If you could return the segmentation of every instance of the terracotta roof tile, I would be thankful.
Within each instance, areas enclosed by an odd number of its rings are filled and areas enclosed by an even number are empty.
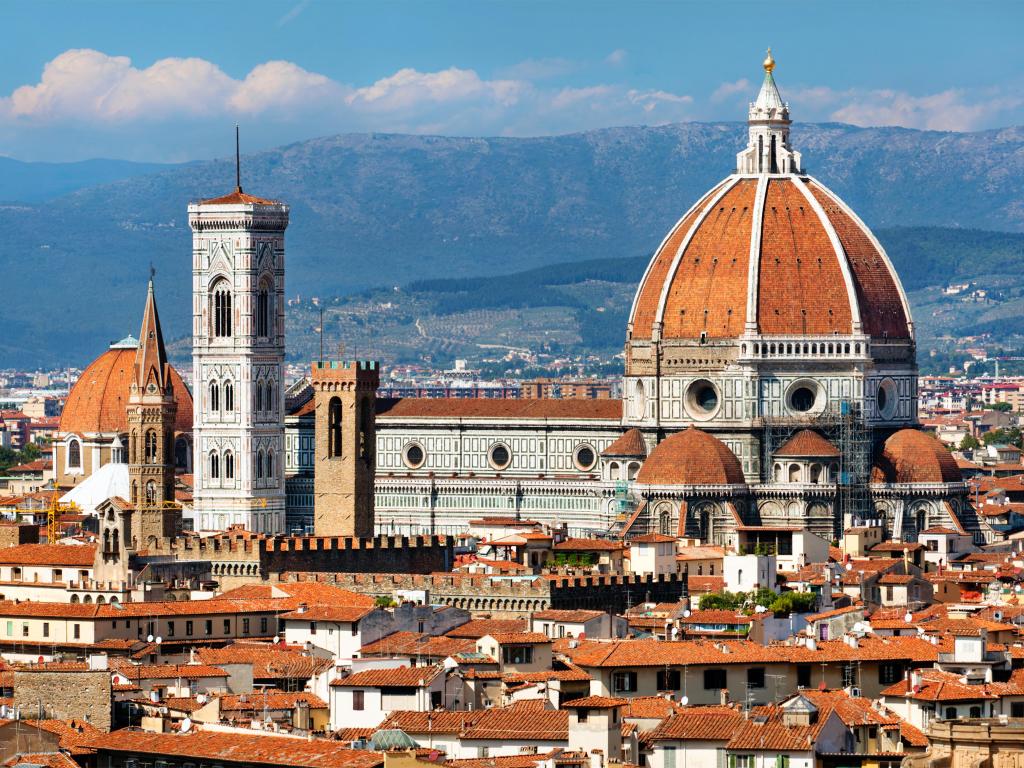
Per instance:
[[[382,399],[377,400],[378,419],[429,418],[439,417],[462,418],[487,418],[598,420],[620,420],[622,415],[622,401],[614,399],[515,399],[417,398]]]
[[[613,442],[600,453],[604,457],[642,458],[647,455],[646,443],[640,430],[636,428],[631,428]]]
[[[687,428],[668,437],[655,447],[643,464],[636,478],[637,483],[655,485],[737,485],[745,483],[742,467],[736,456],[723,442],[704,431],[694,428]]]
[[[262,198],[245,193],[239,187],[233,191],[225,195],[200,201],[199,205],[283,205],[278,201]]]
[[[836,447],[820,434],[812,430],[805,429],[797,432],[784,443],[779,449],[774,452],[774,457],[837,457],[841,455]]]
[[[0,549],[0,565],[45,565],[83,567],[91,567],[95,559],[96,545],[42,544],[23,544]]]
[[[808,188],[822,206],[839,239],[846,254],[856,286],[864,331],[871,336],[904,339],[910,336],[907,317],[904,309],[897,278],[869,237],[863,226],[841,208],[837,201],[816,183],[808,182]]]
[[[876,460],[876,465],[872,473],[872,482],[899,483],[962,483],[962,476],[954,458],[947,448],[935,438],[918,429],[900,429],[886,440],[882,451]]]
[[[87,744],[93,748],[105,751],[159,756],[164,755],[205,761],[238,763],[296,768],[376,768],[383,765],[383,757],[378,753],[348,749],[337,742],[320,739],[308,740],[277,736],[195,730],[186,734],[149,733],[136,730],[123,729],[94,737]]]
[[[485,635],[506,632],[512,632],[527,631],[527,619],[476,619],[465,623],[447,632],[447,637],[478,639]]]
[[[439,674],[445,672],[441,666],[421,667],[402,667],[379,669],[369,669],[354,673],[342,678],[338,678],[329,683],[333,687],[378,687],[382,688],[401,687],[423,687],[427,685]]]
[[[134,375],[136,347],[126,348],[110,348],[92,362],[84,371],[71,389],[62,412],[58,432],[63,433],[122,433],[127,431],[127,407],[130,384]],[[171,367],[170,372],[177,405],[175,420],[175,431],[190,432],[192,428],[193,403],[188,389],[175,368]]]

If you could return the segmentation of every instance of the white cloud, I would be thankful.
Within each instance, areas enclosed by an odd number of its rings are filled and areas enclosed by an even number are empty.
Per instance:
[[[733,82],[721,84],[711,95],[711,101],[714,103],[720,103],[739,93],[751,93],[750,99],[753,99],[754,95],[751,91],[753,90],[752,84],[745,77]]]
[[[804,119],[826,119],[865,127],[884,126],[896,126],[915,129],[950,131],[971,131],[988,127],[1024,104],[1024,99],[1014,94],[1010,95],[998,89],[986,89],[970,92],[960,89],[948,89],[934,94],[916,95],[893,89],[857,89],[835,90],[822,86],[793,89],[784,94],[796,113],[804,115]]]
[[[605,59],[605,62],[613,66],[619,66],[625,63],[629,53],[624,49],[620,49],[616,49],[609,53]]]
[[[515,103],[521,93],[530,87],[522,81],[508,80],[484,81],[473,71],[453,67],[439,72],[425,73],[409,68],[403,69],[366,87],[357,89],[347,97],[347,103],[357,107],[365,106],[378,110],[407,110],[423,103],[436,104],[462,101],[477,98],[507,106]]]
[[[302,14],[310,4],[310,0],[301,0],[287,12],[278,20],[277,27],[280,28],[289,24]]]
[[[322,75],[309,72],[288,61],[270,61],[253,68],[243,81],[237,85],[229,101],[231,107],[242,113],[259,113],[269,110],[300,108],[313,103],[339,103],[351,93],[350,89]]]

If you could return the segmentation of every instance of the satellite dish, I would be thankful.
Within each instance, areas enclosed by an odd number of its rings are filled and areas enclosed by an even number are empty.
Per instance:
[[[767,612],[767,608],[761,605],[757,605],[756,607],[755,605],[755,613],[759,614]]]
[[[276,634],[273,640],[274,644],[279,644],[280,642],[280,637],[277,635]]]
[[[853,570],[853,566],[852,562],[847,562],[845,566],[845,567],[847,571],[851,571]]]
[[[680,704],[684,706],[688,705],[689,701],[688,696],[684,695],[680,698]]]
[[[147,642],[152,643],[154,640],[155,639],[153,635],[152,634],[148,634],[150,635],[147,635]]]
[[[159,703],[160,699],[159,693],[155,690],[150,692],[150,699],[152,703]]]
[[[908,611],[904,616],[904,620],[906,623],[910,623],[913,621],[913,617],[912,613]]]
[[[157,636],[155,639],[155,643],[159,646],[162,642],[162,638],[161,636]]]
[[[689,609],[685,609],[682,614],[684,618],[688,618],[691,616],[691,612]]]
[[[192,722],[190,718],[186,717],[182,722],[180,728],[180,733],[187,733],[190,729],[192,725]]]
[[[207,701],[207,697],[204,693],[199,693],[196,698],[197,702],[197,703],[202,704],[201,705],[206,703]]]

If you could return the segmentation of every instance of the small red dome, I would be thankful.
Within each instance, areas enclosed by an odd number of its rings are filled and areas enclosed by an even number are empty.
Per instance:
[[[954,483],[963,481],[962,475],[952,454],[939,440],[920,430],[907,428],[898,431],[887,439],[872,471],[872,481],[878,483]]]
[[[644,462],[636,478],[637,483],[655,485],[731,485],[746,484],[741,464],[733,452],[719,439],[699,429],[689,428],[670,436],[657,445]]]
[[[137,349],[136,345],[113,345],[87,367],[72,388],[61,415],[58,432],[63,433],[127,433],[127,408]],[[177,409],[174,429],[179,432],[192,432],[193,402],[188,389],[178,372],[171,366],[171,377]]]

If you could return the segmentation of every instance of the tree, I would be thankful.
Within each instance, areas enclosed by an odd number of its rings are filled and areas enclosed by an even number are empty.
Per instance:
[[[995,402],[997,403],[983,405],[984,410],[985,409],[1002,412],[1008,412],[1012,411],[1012,407],[1011,403],[1007,402]]]
[[[789,591],[779,595],[767,606],[777,618],[785,618],[791,613],[804,613],[813,609],[816,603],[817,597],[814,593],[806,593]]]
[[[382,595],[375,598],[374,602],[374,606],[378,608],[390,608],[396,606],[396,603],[390,596]]]
[[[979,448],[981,445],[977,438],[970,434],[966,434],[959,443],[958,449],[961,451],[970,451]]]
[[[741,608],[747,597],[745,593],[733,593],[726,591],[710,593],[701,596],[699,603],[699,610],[735,610]]]

